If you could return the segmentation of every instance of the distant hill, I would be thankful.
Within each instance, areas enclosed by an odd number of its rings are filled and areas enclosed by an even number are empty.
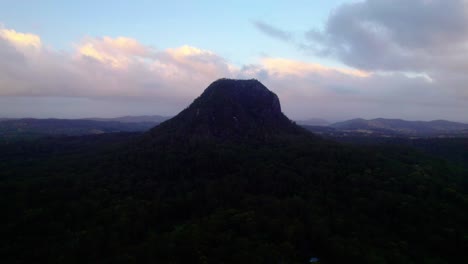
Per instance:
[[[27,118],[23,119],[12,119],[0,121],[0,139],[16,139],[46,136],[50,136],[65,135],[70,136],[96,134],[122,132],[138,132],[145,131],[158,124],[154,122],[150,123],[126,123],[114,121],[77,120],[69,119],[38,119]]]
[[[302,126],[304,125],[311,126],[328,126],[330,123],[327,121],[323,119],[317,118],[313,118],[304,120],[299,120],[295,121],[298,122],[296,123]]]
[[[59,119],[46,119],[24,118],[19,119],[7,118],[0,118],[0,138],[18,138],[61,135],[66,135],[70,136],[122,132],[145,132],[171,118],[158,115],[149,115],[147,116],[126,116],[114,118]],[[328,137],[433,137],[468,137],[468,124],[443,120],[427,121],[409,121],[398,119],[386,119],[380,118],[369,120],[359,118],[332,124],[328,124],[326,120],[315,118],[296,122],[301,126],[316,134]],[[220,109],[214,110],[214,99],[206,105],[212,113],[217,112],[216,118],[222,118],[228,127],[209,128],[213,132],[234,133],[230,125],[234,125],[235,134],[242,131],[247,127],[260,129],[265,125],[263,120],[250,117],[241,121],[251,123],[248,125],[244,123],[241,129],[238,117],[244,114],[234,113],[233,106],[219,105]],[[199,113],[197,119],[189,119],[197,115],[197,110],[184,110],[184,122],[195,122],[201,118]],[[202,126],[211,126],[207,124],[200,124],[197,123],[199,133]],[[205,113],[204,122],[209,121]],[[187,112],[191,112],[192,117],[188,117]],[[292,122],[288,121],[284,124]]]
[[[160,123],[165,121],[169,119],[171,117],[156,115],[144,115],[142,116],[127,116],[112,118],[85,118],[85,120],[104,121],[110,121],[126,123]]]
[[[468,129],[468,124],[461,123],[443,120],[425,121],[409,121],[398,119],[388,119],[380,118],[368,120],[359,118],[332,124],[330,126],[336,129],[344,131],[371,133],[387,133],[405,136],[434,136],[455,135],[459,134],[461,135],[465,134]]]

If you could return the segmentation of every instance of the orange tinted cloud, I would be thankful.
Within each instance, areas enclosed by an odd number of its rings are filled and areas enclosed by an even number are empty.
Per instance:
[[[139,42],[134,39],[125,37],[109,38],[111,37],[103,37],[103,42],[105,43],[107,47],[111,47],[118,50],[123,51],[128,54],[138,55],[142,55],[146,52],[145,51],[146,48],[139,43]]]
[[[314,73],[326,76],[330,76],[338,73],[343,74],[349,76],[362,78],[369,77],[370,73],[363,71],[352,69],[341,68],[335,67],[329,67],[319,64],[313,63],[309,63],[286,59],[280,58],[266,58],[261,60],[262,66],[270,72],[279,75],[291,75],[301,77],[309,74]]]
[[[104,37],[103,38],[93,39],[88,39],[77,48],[79,55],[89,57],[116,68],[125,68],[134,57],[144,56],[148,51],[148,49],[132,38],[120,37],[116,38]]]
[[[209,51],[204,50],[193,47],[191,46],[185,45],[183,46],[178,48],[172,49],[168,49],[167,52],[176,58],[180,58],[192,56],[207,55],[213,55],[213,53]]]
[[[40,37],[34,34],[26,33],[21,33],[17,32],[14,30],[4,29],[0,28],[0,36],[16,46],[27,47],[27,46],[31,46],[36,48],[40,48],[41,46],[41,41]]]
[[[192,73],[198,72],[196,75],[201,75],[208,78],[215,78],[228,77],[233,73],[230,71],[234,68],[226,62],[223,58],[212,52],[207,50],[203,50],[192,46],[185,45],[178,48],[172,49],[167,49],[164,53],[168,55],[172,59],[166,62],[173,64],[179,68],[179,70],[183,69]]]

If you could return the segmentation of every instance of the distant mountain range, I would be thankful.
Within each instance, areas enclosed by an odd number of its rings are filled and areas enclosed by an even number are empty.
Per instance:
[[[468,124],[461,123],[443,120],[425,121],[409,121],[398,119],[390,119],[378,118],[369,120],[363,119],[354,119],[342,122],[331,124],[330,127],[340,131],[356,132],[372,134],[372,133],[392,135],[411,136],[423,136],[427,137],[436,136],[443,136],[466,135],[468,134]]]
[[[296,123],[300,125],[317,126],[327,126],[331,123],[326,120],[319,118],[309,118],[311,119],[301,120],[297,120]]]
[[[141,122],[129,123],[114,121],[102,121],[78,119],[41,119],[26,118],[22,119],[9,119],[0,121],[0,139],[16,139],[31,138],[47,136],[61,136],[59,135],[71,136],[108,133],[123,132],[139,132],[148,130],[158,124],[157,122]]]
[[[85,118],[84,120],[105,121],[110,121],[126,123],[160,123],[167,120],[171,118],[171,117],[156,115],[144,115],[142,116],[127,116],[112,118]]]
[[[127,116],[112,118],[61,119],[46,119],[24,118],[20,119],[6,118],[0,118],[0,138],[17,138],[60,135],[80,135],[110,133],[121,132],[144,132],[171,118],[166,116],[154,115],[146,115],[144,116]],[[468,137],[468,124],[443,120],[425,121],[408,121],[400,119],[388,119],[380,118],[368,120],[359,118],[331,124],[323,119],[314,118],[295,122],[312,132],[323,136],[336,137]]]

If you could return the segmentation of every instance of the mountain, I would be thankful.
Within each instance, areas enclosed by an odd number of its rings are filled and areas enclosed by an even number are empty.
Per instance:
[[[411,136],[439,136],[449,134],[449,135],[458,134],[463,134],[468,128],[468,124],[453,122],[444,120],[424,121],[409,121],[398,119],[390,119],[378,118],[369,120],[363,119],[354,119],[342,122],[335,123],[330,125],[332,127],[341,130],[370,132],[368,133],[377,132],[385,132],[402,135]]]
[[[165,121],[169,119],[171,117],[156,115],[145,115],[141,116],[125,116],[113,118],[85,118],[85,120],[104,121],[109,121],[125,123],[151,123],[158,124]]]
[[[291,121],[282,112],[278,97],[257,80],[243,80],[219,79],[208,86],[202,94],[192,102],[190,106],[171,119],[152,129],[149,134],[152,138],[166,141],[170,138],[178,140],[183,139],[211,139],[223,141],[240,140],[265,140],[272,137],[283,135],[305,135],[309,133]]]

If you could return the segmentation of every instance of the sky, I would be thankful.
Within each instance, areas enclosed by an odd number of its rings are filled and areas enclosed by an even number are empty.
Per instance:
[[[321,118],[331,121],[338,121],[354,118],[400,118],[410,120],[428,120],[443,119],[468,122],[468,21],[468,0],[329,0],[305,1],[299,0],[279,1],[104,1],[0,0],[0,117],[73,118],[96,117],[114,117],[126,115],[174,115],[182,110],[212,82],[219,78],[257,79],[278,95],[281,101],[283,112],[295,120]]]

